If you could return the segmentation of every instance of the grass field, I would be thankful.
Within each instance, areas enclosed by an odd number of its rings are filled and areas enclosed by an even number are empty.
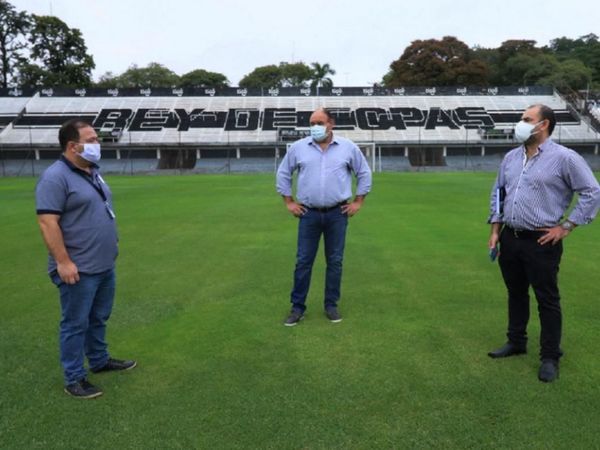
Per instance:
[[[121,241],[116,305],[107,332],[113,357],[138,359],[139,367],[128,373],[90,375],[90,380],[103,388],[106,395],[91,401],[79,401],[63,394],[57,339],[59,310],[58,293],[45,274],[46,253],[36,224],[33,193],[35,179],[0,179],[0,449],[140,448],[265,449],[467,449],[536,449],[599,448],[600,387],[598,275],[600,271],[600,224],[577,229],[566,241],[560,277],[564,314],[562,377],[550,385],[537,381],[539,324],[533,301],[529,354],[504,360],[490,360],[485,353],[505,341],[506,298],[498,267],[487,258],[487,200],[493,173],[406,173],[375,175],[373,191],[359,215],[350,220],[344,266],[340,324],[329,324],[322,312],[324,264],[321,252],[314,270],[306,320],[294,329],[281,326],[289,307],[297,225],[275,193],[273,176],[106,177],[114,192]]]

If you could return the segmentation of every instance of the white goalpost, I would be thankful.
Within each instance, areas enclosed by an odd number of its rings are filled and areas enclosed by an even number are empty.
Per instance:
[[[364,155],[370,167],[372,172],[381,172],[381,154],[377,155],[377,150],[375,142],[356,142],[356,145],[360,148]]]

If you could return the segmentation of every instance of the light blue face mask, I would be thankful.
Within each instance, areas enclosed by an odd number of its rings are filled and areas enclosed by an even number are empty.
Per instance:
[[[311,137],[317,142],[321,142],[325,140],[327,136],[327,130],[326,126],[320,125],[314,125],[310,127]]]
[[[101,157],[101,147],[99,143],[83,143],[83,151],[78,155],[82,158],[87,161],[92,163],[96,163],[100,161]]]

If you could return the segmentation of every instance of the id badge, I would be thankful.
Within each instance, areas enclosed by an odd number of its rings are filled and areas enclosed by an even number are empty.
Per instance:
[[[116,216],[110,206],[107,200],[105,203],[106,210],[113,221],[116,217]]]

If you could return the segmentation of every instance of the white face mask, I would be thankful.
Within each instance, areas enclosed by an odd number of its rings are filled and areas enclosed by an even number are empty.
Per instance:
[[[531,124],[522,120],[516,124],[514,130],[514,134],[515,138],[518,142],[523,143],[527,141],[531,136],[538,133],[540,131],[533,132],[533,129],[538,125],[544,121],[541,121],[535,124]]]
[[[327,130],[326,126],[320,125],[314,125],[310,127],[311,136],[316,142],[320,142],[325,140],[327,136]]]
[[[87,161],[92,163],[96,163],[100,161],[101,157],[101,147],[99,143],[83,143],[83,151],[78,155],[82,158]]]

